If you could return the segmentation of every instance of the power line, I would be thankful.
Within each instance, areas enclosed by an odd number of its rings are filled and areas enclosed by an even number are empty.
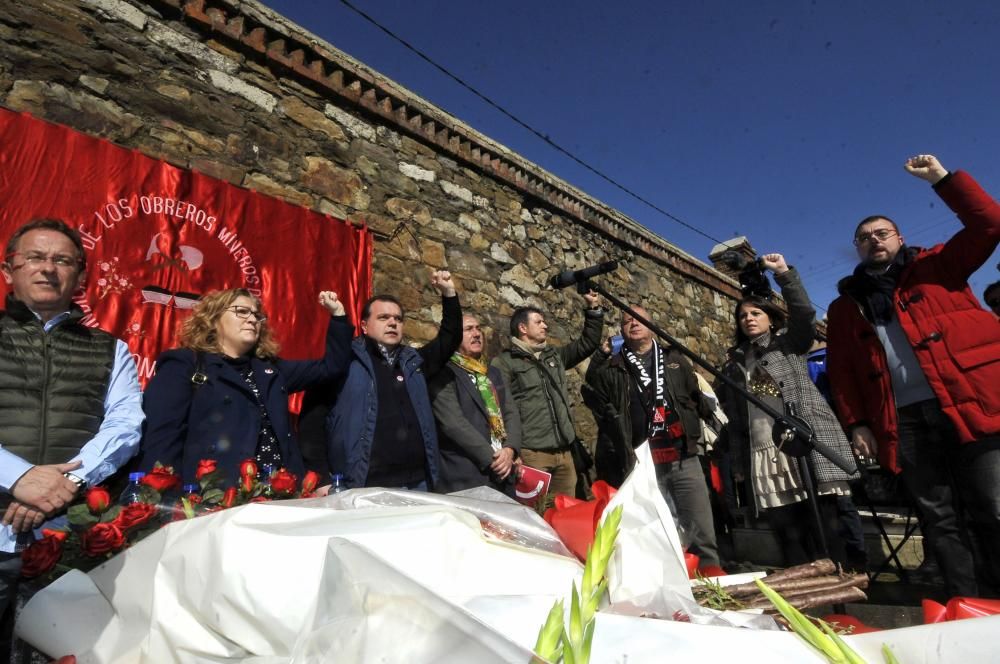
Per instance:
[[[411,52],[512,121],[579,165],[640,202],[686,228],[718,244],[723,241],[705,232],[655,204],[591,165],[554,141],[546,134],[530,125],[431,58],[419,49],[347,0],[340,0],[342,4]],[[812,302],[815,307],[827,311],[824,307]]]
[[[554,149],[584,168],[630,196],[677,223],[694,232],[718,244],[723,241],[716,238],[660,207],[591,165],[554,141],[547,135],[519,118],[495,101],[432,59],[417,48],[347,0],[340,0],[341,3],[446,76],[451,79],[524,129],[528,131]]]

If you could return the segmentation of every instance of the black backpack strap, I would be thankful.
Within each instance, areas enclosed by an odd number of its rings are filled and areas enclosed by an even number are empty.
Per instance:
[[[195,352],[195,368],[191,378],[192,390],[195,391],[207,382],[208,377],[204,372],[204,355],[203,351],[197,350]]]

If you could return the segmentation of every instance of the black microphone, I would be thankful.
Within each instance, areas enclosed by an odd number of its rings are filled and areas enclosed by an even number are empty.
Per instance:
[[[591,278],[611,272],[618,268],[618,261],[609,261],[597,265],[574,271],[570,270],[564,271],[552,277],[550,281],[550,287],[558,289],[568,287],[591,279]]]

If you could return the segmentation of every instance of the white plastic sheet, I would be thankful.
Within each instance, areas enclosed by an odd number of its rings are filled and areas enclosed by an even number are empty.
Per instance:
[[[88,575],[66,576],[36,596],[25,608],[17,627],[20,637],[53,656],[74,653],[81,662],[199,662],[246,661],[284,661],[334,643],[353,654],[347,661],[394,661],[402,645],[393,634],[425,634],[423,641],[408,637],[404,645],[415,661],[462,661],[470,646],[448,648],[456,657],[440,657],[442,643],[455,641],[477,622],[461,605],[477,597],[534,596],[550,603],[563,596],[582,568],[574,558],[487,539],[479,518],[461,509],[443,504],[336,510],[323,505],[359,499],[342,493],[325,499],[254,504],[167,526]],[[482,625],[480,656],[492,651],[496,656],[479,661],[508,661],[512,649],[528,658],[530,651]],[[78,619],[86,605],[98,607],[102,598],[107,607],[103,612],[86,609],[95,620],[85,626]],[[344,624],[354,627],[338,637]],[[70,590],[77,599],[68,601]]]
[[[503,543],[484,534],[481,521],[497,509],[498,501],[367,490],[308,501],[255,504],[168,526],[89,574],[69,574],[38,594],[25,608],[16,629],[21,637],[52,656],[75,653],[82,664],[157,662],[249,662],[259,664],[322,662],[452,662],[459,663],[528,662],[537,633],[555,599],[565,597],[583,569],[574,559],[522,544]],[[595,664],[673,661],[812,662],[822,661],[793,634],[710,626],[603,613],[598,614],[592,660]],[[905,663],[954,662],[961,664],[992,661],[1000,616],[848,637],[872,663],[882,661],[878,650],[885,641]],[[650,525],[648,508],[629,503],[624,492],[623,542],[669,543],[672,536],[661,523],[659,533]],[[520,515],[503,510],[506,527],[527,527],[516,539],[528,540],[537,520],[526,511]],[[681,584],[670,561],[654,573],[680,593]],[[629,577],[633,592],[646,589],[634,575]]]

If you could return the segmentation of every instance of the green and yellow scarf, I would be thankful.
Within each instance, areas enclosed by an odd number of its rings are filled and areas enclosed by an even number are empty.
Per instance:
[[[454,353],[450,359],[453,363],[470,374],[477,389],[486,407],[491,434],[491,444],[495,450],[499,450],[507,437],[497,394],[494,386],[487,375],[488,367],[484,362],[458,353]]]

